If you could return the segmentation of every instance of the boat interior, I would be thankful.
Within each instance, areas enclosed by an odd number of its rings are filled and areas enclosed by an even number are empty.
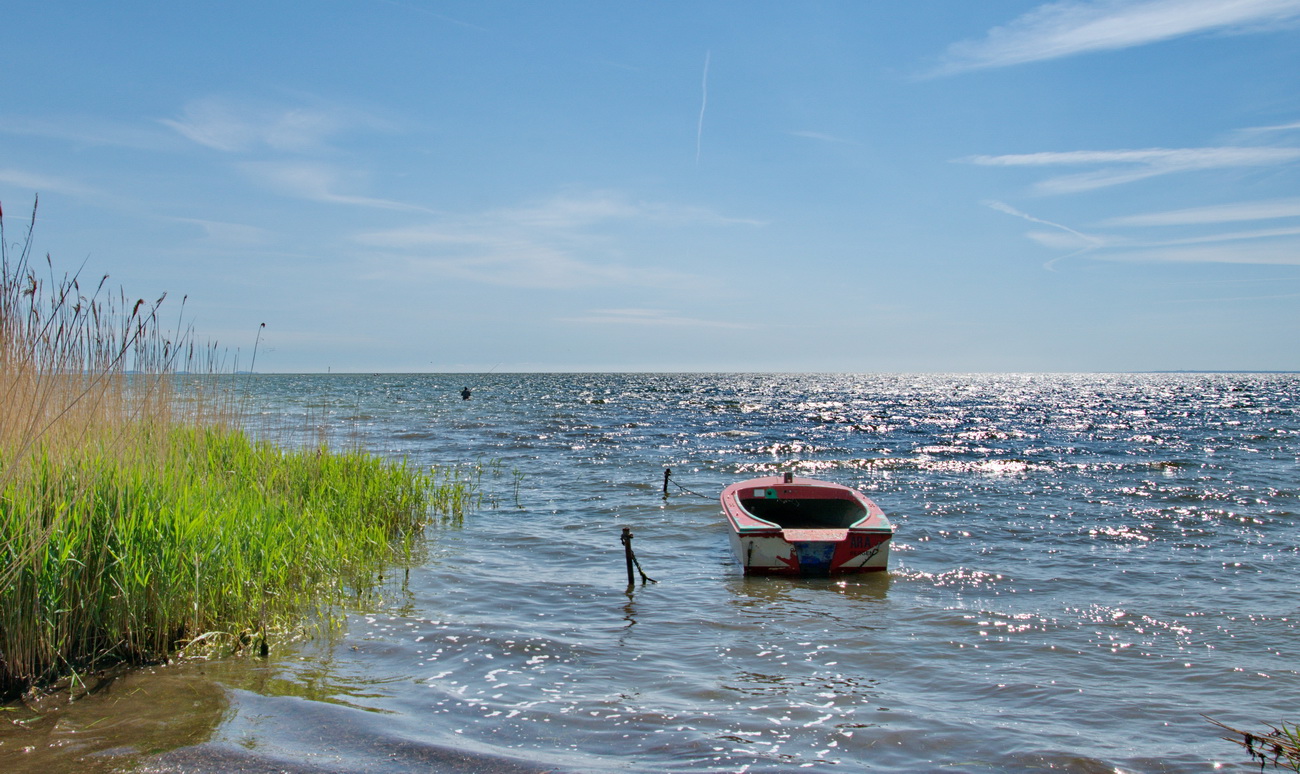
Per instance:
[[[784,499],[740,498],[741,505],[750,513],[760,519],[776,524],[784,529],[845,529],[864,518],[867,510],[859,503],[848,499]]]

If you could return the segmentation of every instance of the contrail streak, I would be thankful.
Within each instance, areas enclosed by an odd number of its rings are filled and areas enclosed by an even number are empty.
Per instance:
[[[1073,234],[1089,244],[1088,251],[1093,247],[1100,247],[1102,243],[1101,239],[1082,233],[1061,224],[1029,215],[1007,204],[999,202],[984,202],[985,206],[991,207],[999,212],[1004,212],[1031,222],[1037,222],[1046,226],[1051,226],[1055,229],[1060,229],[1068,234]]]
[[[702,81],[702,101],[698,119],[697,130],[697,142],[696,163],[699,164],[701,153],[703,124],[706,106],[707,106],[707,83],[709,66],[711,55],[711,51],[706,51],[706,55],[703,72]]]
[[[1051,260],[1044,264],[1044,268],[1050,271],[1055,271],[1055,265],[1062,261],[1105,246],[1105,241],[1060,224],[1035,217],[1020,211],[1000,201],[985,201],[984,204],[998,211],[1036,223],[1059,229],[1080,238],[1086,243],[1084,247],[1069,254]]]

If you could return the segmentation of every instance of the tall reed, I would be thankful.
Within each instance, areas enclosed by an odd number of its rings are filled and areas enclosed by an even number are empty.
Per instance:
[[[192,641],[220,635],[232,643],[288,625],[316,603],[365,589],[394,551],[410,550],[430,514],[464,507],[465,484],[355,452],[336,453],[324,448],[289,450],[252,440],[239,429],[238,403],[216,346],[199,346],[180,318],[168,329],[160,316],[164,297],[150,303],[107,292],[105,276],[87,293],[76,274],[57,277],[48,256],[40,270],[30,258],[36,207],[24,237],[11,248],[0,220],[0,698],[55,678],[115,661],[157,661]]]

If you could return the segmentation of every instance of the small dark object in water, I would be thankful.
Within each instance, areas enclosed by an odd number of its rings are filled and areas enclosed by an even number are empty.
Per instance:
[[[469,400],[471,397],[471,392],[470,388],[466,386],[461,390],[461,396],[463,400]]]

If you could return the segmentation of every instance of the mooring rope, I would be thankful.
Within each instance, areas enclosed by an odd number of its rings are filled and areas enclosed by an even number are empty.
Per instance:
[[[683,486],[674,481],[669,481],[680,490],[686,493],[711,501],[715,499],[715,497],[698,493]]]
[[[655,579],[649,577],[642,568],[632,548],[633,535],[629,527],[623,527],[621,541],[624,546],[628,584],[629,588],[633,586],[635,581],[633,573],[634,568],[639,575],[642,583],[658,583]],[[710,500],[714,498],[693,491],[673,481],[672,483],[680,490],[695,496]],[[665,468],[664,473],[663,492],[665,499],[668,495],[668,484],[670,483],[671,469]]]
[[[668,496],[667,485],[671,484],[686,493],[711,501],[717,498],[712,496],[701,494],[681,485],[671,478],[671,469],[666,467],[664,477],[664,495]]]
[[[632,559],[636,569],[640,575],[642,582],[658,583],[658,581],[650,577],[643,571],[635,554],[633,552]]]
[[[633,535],[629,527],[624,527],[622,531],[621,540],[625,548],[625,557],[627,561],[628,584],[630,588],[634,583],[634,579],[632,573],[633,565],[639,574],[643,584],[647,582],[652,583],[657,583],[657,581],[647,575],[641,567],[632,548],[632,541]]]

